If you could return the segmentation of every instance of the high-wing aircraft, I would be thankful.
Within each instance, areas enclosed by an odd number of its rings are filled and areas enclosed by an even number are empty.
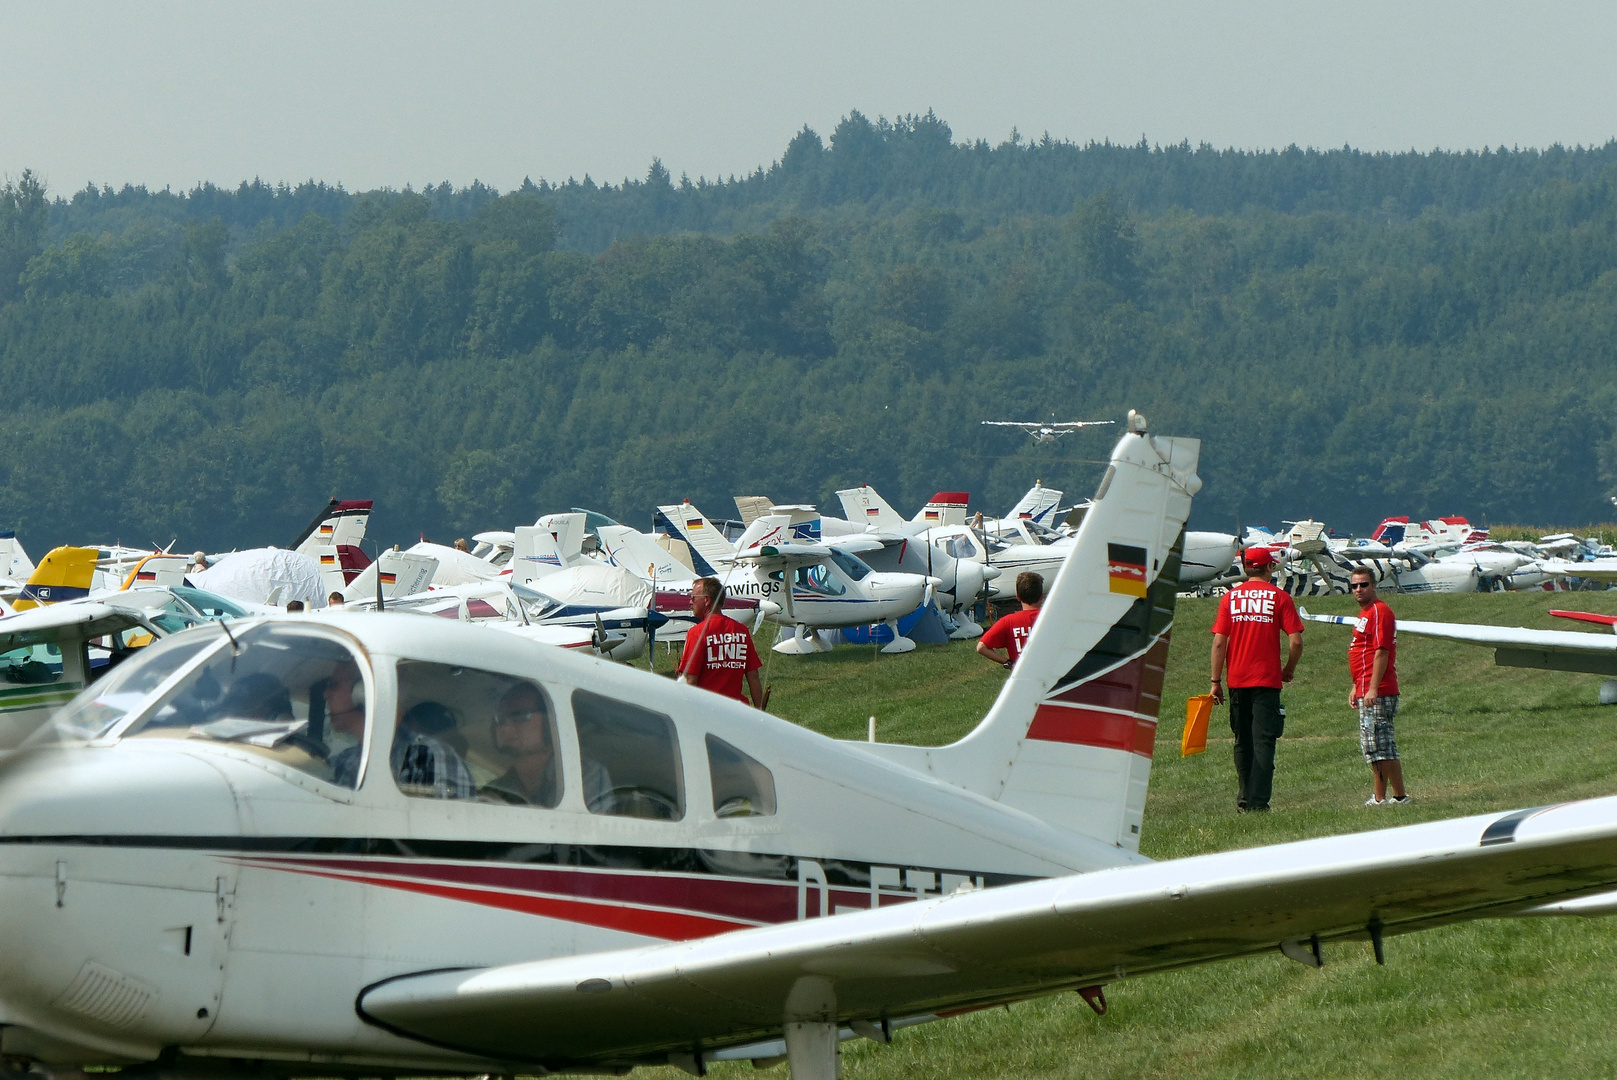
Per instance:
[[[837,742],[697,689],[462,622],[380,614],[273,617],[191,629],[164,639],[103,677],[0,765],[0,1034],[7,1066],[53,1073],[126,1064],[199,1077],[535,1074],[673,1063],[700,1075],[712,1061],[788,1059],[795,1080],[831,1080],[842,1038],[890,1039],[892,1029],[968,1009],[1074,989],[1102,1008],[1104,983],[1273,949],[1315,967],[1333,941],[1384,938],[1454,921],[1503,915],[1592,914],[1617,909],[1617,798],[1153,863],[1136,854],[1177,581],[1178,542],[1198,484],[1195,441],[1151,436],[1133,417],[1021,659],[987,718],[960,743],[938,748]]]
[[[1050,422],[982,421],[984,426],[1002,426],[1018,428],[1030,435],[1035,443],[1044,443],[1053,442],[1070,432],[1086,427],[1114,424],[1114,421],[1080,421],[1056,422],[1053,413]]]

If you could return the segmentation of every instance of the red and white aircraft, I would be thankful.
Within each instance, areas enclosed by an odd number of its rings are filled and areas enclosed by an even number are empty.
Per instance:
[[[712,1060],[788,1058],[796,1080],[836,1076],[839,1041],[968,1008],[1079,989],[1099,1007],[1105,982],[1276,949],[1312,965],[1331,941],[1382,937],[1459,920],[1517,914],[1590,913],[1617,907],[1617,798],[1154,863],[1137,854],[1185,520],[1198,485],[1196,441],[1152,436],[1132,417],[1018,665],[983,723],[960,743],[938,748],[838,742],[696,689],[473,625],[387,614],[245,620],[173,634],[96,682],[0,767],[0,1042],[7,1064],[63,1076],[82,1066],[151,1063],[158,1073],[366,1076],[605,1072],[670,1061],[700,1074]]]

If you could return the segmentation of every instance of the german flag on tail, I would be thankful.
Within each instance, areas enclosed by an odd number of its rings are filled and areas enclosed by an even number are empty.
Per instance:
[[[1147,596],[1146,550],[1137,546],[1108,543],[1108,555],[1109,591],[1139,597]]]

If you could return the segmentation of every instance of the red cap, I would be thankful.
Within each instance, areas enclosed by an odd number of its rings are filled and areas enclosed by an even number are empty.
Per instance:
[[[1245,549],[1243,553],[1243,562],[1248,568],[1261,569],[1273,565],[1275,561],[1273,553],[1269,548],[1254,546]]]

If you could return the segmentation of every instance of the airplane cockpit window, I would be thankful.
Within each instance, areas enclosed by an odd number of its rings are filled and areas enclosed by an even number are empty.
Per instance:
[[[61,679],[62,671],[62,659],[60,649],[56,644],[37,644],[16,649],[0,654],[0,676],[6,683],[32,685],[53,683]]]
[[[565,606],[561,601],[538,590],[519,583],[513,583],[510,587],[512,593],[524,607],[528,619],[541,619]]]
[[[830,548],[831,560],[853,581],[859,581],[872,572],[871,567],[859,558],[845,551],[835,548]]]
[[[950,538],[947,543],[948,554],[957,559],[970,559],[977,557],[977,549],[971,538],[962,534]]]
[[[845,595],[847,588],[825,563],[814,563],[797,567],[794,576],[794,589],[820,596],[835,597]]]
[[[586,805],[592,813],[660,820],[680,820],[684,813],[683,771],[675,727],[669,716],[584,690],[575,690],[571,698],[586,781]],[[592,769],[597,769],[604,792],[591,793],[589,779]]]
[[[1063,538],[1058,532],[1044,525],[1028,520],[1023,523],[1029,535],[1042,545],[1048,545]]]
[[[705,739],[709,761],[714,813],[717,818],[727,818],[774,815],[776,811],[775,785],[771,772],[754,758],[725,741],[710,734]]]
[[[224,634],[216,628],[205,628],[159,640],[119,666],[78,695],[32,736],[31,742],[71,742],[96,739],[106,734],[143,704],[164,681],[221,640]]]
[[[420,661],[400,661],[398,671],[400,715],[390,755],[391,768],[401,791],[414,798],[465,799],[547,809],[557,807],[564,790],[554,711],[547,691],[528,679],[467,667]],[[586,796],[590,777],[585,775]]]
[[[271,622],[228,635],[211,635],[212,652],[149,707],[122,734],[122,738],[162,738],[195,740],[227,744],[339,786],[355,788],[360,778],[368,716],[363,678],[356,657],[342,641],[309,628]]]
[[[247,618],[250,612],[224,597],[202,589],[188,586],[172,586],[170,591],[177,597],[203,616],[210,618]]]

